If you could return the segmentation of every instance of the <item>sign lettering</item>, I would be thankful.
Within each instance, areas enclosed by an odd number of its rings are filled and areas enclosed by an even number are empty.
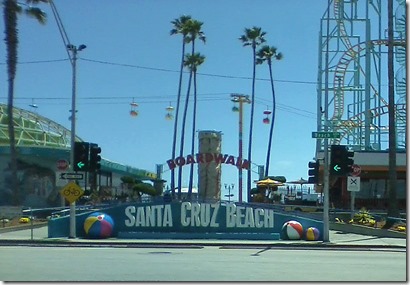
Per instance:
[[[225,154],[209,153],[198,153],[195,155],[188,155],[185,157],[181,156],[174,159],[171,159],[167,161],[168,166],[170,170],[174,169],[174,168],[196,163],[209,163],[214,162],[217,164],[225,163],[223,164],[230,164],[243,169],[249,169],[250,164],[248,160],[239,158],[232,155]]]
[[[180,206],[180,220],[176,221],[173,218],[173,213],[171,208],[171,204],[159,205],[152,205],[140,207],[132,206],[125,207],[125,214],[126,218],[124,222],[126,227],[135,227],[144,228],[151,227],[170,228],[176,226],[174,222],[178,222],[182,227],[202,227],[219,228],[222,211],[219,203],[209,204],[210,203],[182,202]],[[255,208],[243,206],[238,206],[233,203],[228,203],[225,208],[226,228],[274,228],[274,211],[270,209]]]

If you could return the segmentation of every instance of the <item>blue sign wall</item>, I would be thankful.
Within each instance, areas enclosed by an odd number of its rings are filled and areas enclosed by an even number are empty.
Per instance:
[[[113,236],[120,238],[156,238],[177,236],[182,237],[221,237],[232,238],[235,234],[237,238],[256,237],[263,239],[278,239],[283,225],[287,221],[294,220],[300,223],[305,231],[309,227],[316,227],[322,234],[323,222],[295,216],[282,212],[276,212],[273,207],[257,205],[246,203],[229,203],[225,202],[217,203],[179,202],[171,203],[141,203],[121,205],[105,209],[100,212],[110,215],[114,222]],[[56,218],[49,221],[49,237],[67,237],[69,233],[69,217]],[[85,220],[91,212],[76,215],[76,231],[77,237],[87,237],[83,227]]]

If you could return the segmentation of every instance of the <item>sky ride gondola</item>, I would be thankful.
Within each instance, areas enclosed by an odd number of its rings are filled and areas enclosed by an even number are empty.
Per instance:
[[[131,108],[130,112],[130,116],[135,117],[139,116],[138,115],[138,109],[137,111],[138,104],[133,100],[130,104]]]
[[[272,112],[271,110],[267,109],[262,113],[266,116],[265,117],[263,120],[264,125],[265,124],[269,124],[270,122],[270,115]]]
[[[173,113],[174,109],[174,107],[170,104],[167,108],[166,106],[166,110],[167,112],[165,116],[166,120],[172,120],[174,117]]]

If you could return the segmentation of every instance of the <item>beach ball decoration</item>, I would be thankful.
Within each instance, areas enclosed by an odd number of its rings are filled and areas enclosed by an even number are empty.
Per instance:
[[[89,215],[84,222],[84,229],[87,236],[93,238],[106,238],[111,236],[113,232],[114,226],[114,222],[111,216],[101,212],[97,212]]]
[[[319,230],[317,228],[313,227],[309,227],[306,231],[305,234],[306,240],[311,241],[315,241],[319,240],[320,234]]]
[[[284,223],[282,227],[281,234],[282,239],[289,240],[298,240],[302,238],[304,233],[302,225],[299,222],[292,220]]]

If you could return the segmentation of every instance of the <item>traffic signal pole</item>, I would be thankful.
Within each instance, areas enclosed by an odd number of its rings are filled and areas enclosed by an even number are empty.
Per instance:
[[[71,119],[71,141],[70,164],[70,170],[74,172],[74,158],[75,148],[76,126],[76,70],[77,52],[80,51],[86,47],[85,45],[80,45],[79,49],[76,46],[69,44],[67,48],[72,54],[71,62],[72,66],[72,96]],[[69,238],[76,238],[76,206],[75,202],[70,203],[70,227]]]
[[[71,120],[71,149],[70,166],[70,170],[74,172],[74,159],[75,147],[76,125],[76,67],[77,51],[76,47],[69,48],[73,55],[72,64],[72,97]],[[75,215],[76,217],[75,201],[70,204],[70,229],[69,238],[76,238],[76,224]]]
[[[324,167],[323,190],[323,242],[329,242],[329,163],[328,142],[328,138],[324,138]],[[328,113],[329,105],[329,72],[325,72],[325,99],[324,114],[325,118],[324,122],[324,131],[327,132],[328,130],[328,125],[329,111]],[[330,17],[330,6],[331,0],[328,1],[327,14],[326,29],[327,35],[329,35]],[[326,41],[326,46],[325,61],[327,71],[329,68],[329,41]]]
[[[325,242],[329,242],[329,162],[328,140],[327,137],[324,141],[324,169],[323,190],[323,241]],[[327,131],[327,123],[325,126],[325,131]],[[327,113],[326,115],[326,121],[327,119]],[[327,111],[328,107],[327,109],[326,107],[326,113]]]

